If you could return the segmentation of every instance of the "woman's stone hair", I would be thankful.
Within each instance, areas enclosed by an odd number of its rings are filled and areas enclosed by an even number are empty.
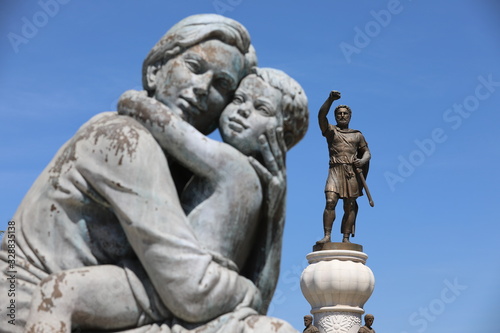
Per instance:
[[[257,65],[257,57],[254,49],[251,43],[249,34],[245,27],[236,21],[216,14],[201,14],[187,17],[176,24],[159,40],[151,50],[144,61],[142,70],[143,88],[151,94],[152,88],[148,85],[147,76],[148,67],[153,65],[164,64],[170,59],[180,54],[189,48],[208,40],[218,40],[226,44],[236,47],[245,57],[244,72],[245,76],[251,68]]]

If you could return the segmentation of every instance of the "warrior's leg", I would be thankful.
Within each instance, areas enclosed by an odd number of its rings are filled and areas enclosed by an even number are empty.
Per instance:
[[[353,232],[353,228],[356,218],[358,210],[358,206],[355,198],[344,198],[343,201],[344,215],[342,221],[341,231],[343,234],[343,242],[349,243],[349,237]]]
[[[30,312],[25,329],[31,332],[71,332],[73,328],[115,329],[131,327],[137,324],[141,311],[128,282],[127,276],[123,268],[111,265],[101,265],[69,270],[53,274],[42,280],[37,290],[33,295]]]
[[[335,208],[337,204],[339,197],[337,193],[330,191],[326,191],[325,194],[326,200],[326,204],[323,216],[324,238],[316,242],[319,244],[326,243],[331,241],[331,232],[334,221],[336,216],[335,212]]]

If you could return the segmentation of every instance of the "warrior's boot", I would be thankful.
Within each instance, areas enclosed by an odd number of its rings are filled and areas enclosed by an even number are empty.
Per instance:
[[[350,243],[349,237],[350,235],[349,233],[345,233],[344,235],[343,233],[343,238],[342,242],[345,243]]]
[[[331,228],[324,228],[324,238],[316,242],[318,244],[322,244],[326,243],[331,242]]]

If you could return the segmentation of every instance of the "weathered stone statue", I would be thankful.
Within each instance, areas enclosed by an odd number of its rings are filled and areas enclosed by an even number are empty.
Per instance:
[[[130,332],[261,332],[277,328],[279,332],[296,332],[290,325],[280,320],[264,316],[277,283],[281,252],[286,184],[285,153],[306,134],[308,120],[307,99],[299,85],[282,72],[268,69],[253,69],[256,59],[247,31],[238,22],[216,15],[196,15],[180,21],[156,44],[144,62],[143,81],[146,92],[127,92],[121,98],[118,111],[99,114],[82,126],[72,139],[63,146],[26,195],[14,217],[19,230],[17,237],[18,251],[14,269],[19,270],[16,326],[0,328],[0,332],[22,332],[24,327],[39,332],[82,330],[120,330]],[[225,143],[213,141],[203,135],[215,129],[218,119]],[[9,265],[4,242],[0,256],[0,268],[6,275]],[[6,284],[2,278],[0,292],[5,293]],[[240,80],[250,73],[237,89]]]
[[[364,318],[365,322],[365,325],[360,328],[358,332],[359,333],[375,333],[375,330],[371,327],[373,324],[374,320],[374,316],[371,314],[366,314]]]
[[[336,216],[335,208],[339,199],[343,200],[344,215],[342,219],[341,232],[343,236],[342,241],[348,243],[350,235],[354,235],[356,218],[358,210],[357,197],[362,196],[363,183],[368,171],[368,165],[371,155],[364,137],[359,130],[348,129],[352,113],[350,108],[344,104],[336,107],[334,113],[337,125],[329,124],[327,116],[333,101],[340,99],[340,92],[332,91],[327,99],[321,107],[318,116],[319,124],[322,134],[326,138],[329,151],[329,171],[325,189],[326,204],[323,216],[324,238],[318,241],[319,244],[330,242],[332,226]]]
[[[319,329],[313,325],[312,324],[313,318],[311,315],[308,315],[304,316],[304,323],[305,327],[303,331],[305,333],[319,333]]]

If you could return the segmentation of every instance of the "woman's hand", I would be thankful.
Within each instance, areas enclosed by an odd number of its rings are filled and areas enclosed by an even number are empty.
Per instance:
[[[135,117],[139,116],[139,109],[148,102],[150,102],[146,92],[144,91],[128,90],[121,95],[118,101],[117,108],[118,113],[124,115]]]
[[[272,217],[278,212],[284,208],[283,204],[286,193],[286,167],[285,163],[286,155],[286,148],[283,136],[283,127],[276,128],[272,127],[267,129],[266,134],[259,137],[264,166],[259,161],[252,157],[248,157],[250,162],[256,171],[260,178],[264,188],[264,193],[267,206],[267,216]]]

